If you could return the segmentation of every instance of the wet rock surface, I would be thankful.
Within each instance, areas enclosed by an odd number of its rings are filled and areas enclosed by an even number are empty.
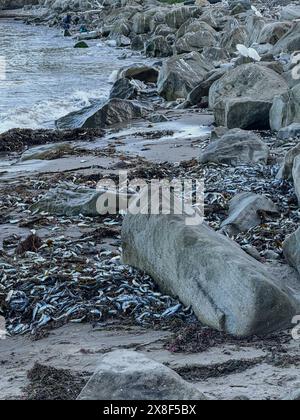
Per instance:
[[[135,2],[105,3],[102,8],[94,1],[62,1],[45,2],[46,8],[28,9],[28,24],[45,23],[56,26],[69,10],[74,19],[83,15],[90,32],[78,35],[79,25],[73,23],[70,32],[79,42],[101,39],[113,48],[126,47],[119,60],[131,55],[130,46],[149,56],[154,61],[124,67],[113,80],[110,101],[95,103],[81,111],[63,118],[59,129],[71,126],[72,130],[14,130],[0,135],[0,152],[9,153],[0,172],[3,187],[0,202],[0,313],[6,317],[6,330],[14,338],[5,342],[5,349],[21,343],[29,360],[39,344],[46,352],[63,340],[57,327],[79,328],[73,347],[71,361],[86,359],[89,373],[71,376],[60,368],[73,369],[73,364],[56,351],[57,372],[40,365],[29,376],[32,387],[25,390],[25,399],[57,398],[74,399],[99,362],[99,347],[105,352],[114,348],[114,343],[104,349],[95,342],[111,327],[120,347],[128,347],[129,328],[138,325],[136,341],[145,327],[153,334],[161,328],[168,334],[175,328],[174,336],[157,349],[151,347],[155,360],[168,364],[185,379],[196,384],[200,392],[212,398],[250,399],[254,397],[272,399],[297,398],[297,371],[300,361],[289,331],[262,338],[237,339],[199,324],[196,317],[218,329],[238,335],[277,330],[298,311],[300,294],[298,246],[299,208],[298,94],[297,63],[293,55],[299,48],[299,27],[297,2],[235,2],[228,3],[197,1],[195,5],[169,5],[151,1],[142,4]],[[252,283],[254,295],[238,295],[241,280],[227,299],[235,283],[232,279],[219,297],[206,295],[200,312],[180,295],[181,301],[170,297],[160,286],[160,279],[173,271],[160,268],[156,251],[162,246],[161,261],[167,249],[159,238],[166,225],[159,229],[155,258],[146,268],[153,278],[121,262],[122,243],[120,237],[123,217],[85,213],[83,206],[77,206],[75,213],[51,211],[59,205],[58,195],[46,196],[66,181],[95,195],[97,182],[104,177],[115,179],[119,168],[129,170],[131,178],[140,177],[149,182],[153,179],[200,178],[205,180],[205,219],[218,243],[230,243],[224,252],[231,274],[239,268],[238,255],[243,261],[243,273],[260,273],[266,281]],[[214,114],[216,128],[210,139],[208,135],[192,135],[193,130],[180,132],[178,126],[192,114],[196,117],[198,130],[207,116]],[[9,396],[5,375],[15,373],[16,361],[7,354],[3,364],[2,395]],[[203,253],[210,253],[211,269],[201,280],[223,279],[224,273],[216,275],[216,253],[210,245]],[[239,326],[234,317],[244,300],[254,321],[247,326],[242,308]],[[51,380],[59,375],[74,385],[71,394],[61,379],[61,387],[52,387]],[[253,198],[254,207],[239,201],[237,218],[232,205],[245,196]],[[181,365],[173,354],[190,351],[194,355]],[[217,300],[223,308],[212,324],[209,315]],[[22,341],[28,334],[39,343],[34,348]],[[21,376],[32,367],[17,353],[22,365]],[[184,257],[180,252],[176,261],[190,262],[192,251]],[[256,292],[265,298],[257,300],[254,310],[250,303]],[[236,127],[255,131],[232,133],[226,129]],[[178,284],[189,273],[190,265],[178,276]],[[150,236],[132,253],[141,254]],[[80,341],[86,328],[92,327],[84,342]],[[120,345],[117,328],[125,329]],[[232,304],[230,313],[226,314],[225,302]],[[49,202],[45,208],[37,208],[44,199]],[[72,207],[72,200],[66,199],[63,206]],[[177,247],[171,246],[167,261]],[[139,230],[151,229],[145,222]],[[48,383],[44,383],[45,371],[49,377]],[[144,268],[141,261],[131,263]],[[235,389],[240,380],[241,392]],[[232,245],[238,251],[229,253]],[[141,345],[147,347],[144,335]],[[262,131],[270,127],[276,132]]]

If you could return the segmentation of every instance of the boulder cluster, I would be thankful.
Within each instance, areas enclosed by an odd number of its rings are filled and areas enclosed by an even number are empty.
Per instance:
[[[48,10],[34,21],[45,20],[51,25],[59,24],[62,14],[69,12],[73,15],[83,14],[91,31],[78,37],[82,41],[100,37],[110,44],[141,52],[152,60],[151,66],[144,63],[121,69],[117,76],[108,101],[96,103],[90,107],[62,118],[56,122],[58,129],[83,128],[105,128],[137,118],[143,118],[163,107],[182,109],[208,109],[213,113],[216,127],[206,148],[196,158],[204,167],[208,164],[236,166],[251,164],[267,165],[271,157],[269,146],[259,134],[263,130],[271,130],[278,140],[285,142],[293,141],[293,146],[287,152],[277,178],[293,182],[296,195],[300,204],[300,147],[295,141],[300,136],[300,6],[294,3],[281,6],[278,1],[274,7],[248,0],[199,0],[172,5],[152,0],[105,0],[101,3],[90,0],[74,1],[46,0],[41,5]],[[299,307],[299,300],[291,290],[275,278],[263,264],[247,254],[228,237],[239,232],[247,231],[261,223],[260,213],[276,214],[278,210],[271,199],[254,191],[241,193],[230,202],[228,217],[222,224],[221,232],[217,233],[206,226],[189,227],[184,224],[184,217],[163,215],[159,216],[129,215],[125,218],[123,229],[123,250],[125,262],[147,272],[168,292],[179,297],[184,304],[192,306],[198,318],[207,325],[236,336],[246,336],[270,332],[289,324]],[[285,240],[283,247],[287,262],[300,272],[300,229]]]

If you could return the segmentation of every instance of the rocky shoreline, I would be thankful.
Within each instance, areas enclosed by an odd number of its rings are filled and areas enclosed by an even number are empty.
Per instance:
[[[183,329],[198,324],[197,331],[207,331],[208,326],[240,339],[243,348],[245,337],[269,334],[290,327],[293,316],[300,311],[299,252],[299,167],[300,103],[297,52],[300,48],[299,24],[300,6],[295,2],[274,2],[268,7],[260,2],[240,1],[218,2],[197,0],[193,5],[169,5],[156,2],[105,2],[99,7],[91,1],[81,1],[78,10],[68,1],[45,2],[41,6],[28,9],[28,24],[60,25],[67,12],[81,20],[68,29],[86,48],[90,38],[100,38],[116,48],[123,48],[127,57],[135,50],[157,60],[152,66],[143,63],[125,68],[118,72],[108,100],[66,116],[56,122],[58,130],[50,131],[13,130],[0,135],[0,149],[18,162],[35,159],[56,163],[58,170],[32,172],[28,178],[2,171],[3,184],[0,209],[2,247],[1,251],[0,311],[5,316],[7,330],[11,336],[29,333],[36,339],[46,338],[52,329],[67,323],[89,322],[98,329],[116,326],[172,330],[180,337]],[[95,187],[101,178],[116,178],[119,169],[128,170],[130,179],[205,179],[205,226],[193,229],[185,226],[181,217],[132,216],[100,217],[95,208]],[[181,145],[177,133],[161,127],[187,119],[191,114],[200,122],[211,119],[210,135],[189,136]],[[292,353],[285,367],[296,372],[300,362],[292,349],[295,342],[288,331],[286,341],[278,351]],[[166,159],[147,159],[147,152],[157,148],[160,140],[171,141],[175,135],[174,148],[157,152]],[[131,152],[123,143],[135,136],[138,141],[147,140],[142,149]],[[91,158],[92,165],[61,167],[65,158],[76,160],[77,156],[81,162]],[[93,378],[83,399],[92,392],[99,392],[98,378]],[[176,388],[181,396],[192,391],[179,381]],[[262,349],[269,353],[268,339],[259,338]],[[131,124],[140,128],[134,135],[125,133]],[[255,363],[247,364],[245,371],[267,361],[255,359]],[[125,365],[130,355],[115,354]],[[96,141],[108,143],[94,148],[87,145]],[[179,379],[163,371],[170,383]],[[192,380],[182,366],[177,372]],[[83,21],[89,32],[78,33]],[[291,395],[297,385],[291,378]],[[190,151],[186,160],[180,149]],[[105,369],[97,375],[105,381]],[[284,397],[280,388],[275,398]],[[273,339],[279,343],[282,332]]]

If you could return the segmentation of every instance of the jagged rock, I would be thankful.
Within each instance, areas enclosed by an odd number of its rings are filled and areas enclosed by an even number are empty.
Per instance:
[[[237,26],[233,24],[232,27],[228,24],[228,29],[226,26],[225,28],[220,39],[220,46],[230,53],[234,53],[236,50],[238,44],[242,44],[242,45],[246,44],[248,39],[248,35],[247,31],[245,27],[239,24]]]
[[[146,56],[155,57],[167,57],[172,55],[173,54],[173,50],[170,44],[169,44],[164,36],[156,36],[146,43],[145,50]]]
[[[208,97],[210,88],[215,81],[219,79],[225,74],[226,70],[227,69],[217,69],[208,73],[205,79],[189,93],[187,100],[190,104],[191,105],[195,105],[200,103],[203,97]]]
[[[125,78],[121,78],[116,81],[113,86],[110,93],[110,99],[116,98],[123,99],[128,99],[128,100],[136,98],[137,94],[137,90],[135,84],[130,81],[131,80]]]
[[[84,108],[84,110],[72,112],[68,115],[57,120],[56,123],[57,128],[61,129],[72,128],[102,128],[131,120],[136,118],[140,118],[147,115],[152,109],[150,106],[143,105],[136,101],[132,101],[114,98],[110,100],[101,106]]]
[[[279,329],[291,321],[295,310],[288,296],[279,288],[266,268],[261,264],[249,256],[236,244],[224,236],[217,233],[204,224],[193,226],[187,226],[185,216],[163,215],[134,215],[128,214],[125,218],[122,231],[123,249],[123,261],[146,272],[153,277],[164,291],[178,297],[186,305],[191,305],[198,319],[205,324],[211,327],[240,337],[267,333],[275,329]]]
[[[280,95],[275,95],[270,112],[270,126],[273,131],[278,131],[282,128],[290,125],[294,123],[300,123],[300,82],[295,87]]]
[[[254,15],[256,14],[252,14],[247,18],[246,23],[246,29],[248,33],[248,37],[247,46],[251,46],[252,44],[257,43],[261,33],[266,23],[264,18],[259,16]]]
[[[251,1],[249,0],[228,0],[228,3],[232,14],[238,14],[246,12],[251,9]]]
[[[140,35],[137,35],[132,37],[131,44],[132,51],[133,50],[141,51],[144,50],[145,44],[145,43],[148,39],[148,36],[144,34]]]
[[[152,18],[155,13],[154,10],[152,14],[148,13],[149,14],[143,13],[144,12],[140,13],[139,12],[135,14],[132,20],[132,29],[134,33],[138,35],[140,34],[144,34],[150,32],[150,23]]]
[[[161,36],[168,37],[166,36],[174,34],[175,31],[174,28],[170,28],[169,26],[165,24],[161,24],[156,27],[154,33],[155,36]]]
[[[215,67],[219,67],[220,64],[230,61],[230,56],[228,52],[223,48],[217,47],[205,47],[202,53],[202,57],[207,61],[211,62]]]
[[[166,366],[151,359],[140,353],[127,350],[117,350],[103,355],[97,370],[79,395],[78,400],[128,400],[132,401],[145,400],[206,400],[203,394],[200,393],[195,386],[185,381],[176,373]]]
[[[300,50],[300,22],[296,20],[291,28],[274,46],[273,51],[272,51],[274,55],[279,54],[282,52],[287,52],[292,53],[296,51]]]
[[[300,273],[300,227],[299,229],[288,237],[283,244],[283,250],[285,257],[290,265],[295,268],[296,268],[299,273]]]
[[[158,93],[163,97],[169,101],[175,100],[178,98],[186,98],[190,91],[204,80],[207,73],[213,69],[212,65],[204,60],[199,53],[195,52],[171,57],[165,61],[159,74],[158,83]]]
[[[202,7],[197,7],[183,6],[181,7],[177,7],[171,10],[166,14],[165,19],[169,27],[178,29],[189,19],[193,17],[195,17],[196,18],[200,16],[202,12]]]
[[[201,21],[203,21],[210,25],[213,28],[219,32],[221,32],[224,28],[228,20],[227,12],[225,8],[222,8],[218,7],[214,8],[210,7],[211,8],[205,8],[202,15],[201,16]]]
[[[274,45],[290,30],[291,26],[292,25],[288,22],[273,22],[266,24],[263,28],[260,34],[257,42],[260,44],[270,44]]]
[[[76,185],[70,182],[61,182],[58,186],[49,190],[42,199],[33,205],[30,210],[35,211],[46,212],[52,215],[57,215],[70,217],[77,216],[81,214],[85,216],[95,217],[100,215],[115,214],[121,208],[125,209],[127,201],[129,196],[125,194],[111,192],[107,192],[104,190],[99,190]],[[103,203],[103,199],[104,193],[106,198],[109,196],[108,204]],[[115,207],[109,207],[109,204],[115,202]]]
[[[233,129],[224,134],[221,138],[210,143],[200,157],[200,162],[204,163],[211,162],[229,164],[235,166],[235,165],[253,162],[267,162],[269,154],[269,147],[253,133],[237,129]]]
[[[215,82],[210,89],[209,96],[209,103],[214,112],[216,124],[233,128],[238,127],[248,129],[257,128],[269,128],[269,113],[272,106],[274,97],[287,91],[288,87],[286,81],[279,75],[272,70],[257,64],[245,64],[227,72],[223,77]]]
[[[242,232],[247,231],[252,228],[261,224],[262,221],[261,214],[266,214],[274,216],[278,214],[278,209],[271,199],[268,198],[264,195],[260,195],[249,192],[245,192],[237,195],[229,202],[229,217],[221,224],[222,231],[226,231],[230,235],[236,235]]]
[[[185,32],[183,36],[179,38],[176,42],[176,49],[178,54],[194,51],[203,51],[204,47],[211,47],[217,45],[218,34],[215,30],[206,23],[201,21],[193,22],[185,28]]]

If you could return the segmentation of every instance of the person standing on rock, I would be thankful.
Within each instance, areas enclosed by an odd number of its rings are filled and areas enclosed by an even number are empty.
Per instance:
[[[65,30],[69,30],[71,26],[72,20],[72,18],[70,14],[69,14],[65,16],[63,20],[63,25],[62,25],[64,29]]]

